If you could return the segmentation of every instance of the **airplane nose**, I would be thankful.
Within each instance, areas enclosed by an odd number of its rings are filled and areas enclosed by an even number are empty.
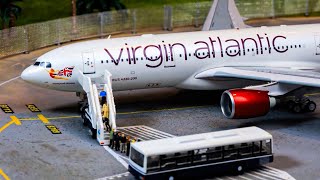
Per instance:
[[[26,81],[32,83],[37,84],[42,83],[43,79],[42,78],[44,74],[43,69],[39,67],[34,66],[30,66],[21,73],[21,78]]]
[[[29,83],[32,79],[32,73],[30,71],[30,67],[28,67],[28,68],[24,70],[21,74],[21,78],[26,81],[29,81]]]

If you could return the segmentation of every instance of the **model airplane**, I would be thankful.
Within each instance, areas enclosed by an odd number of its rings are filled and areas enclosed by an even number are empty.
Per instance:
[[[24,71],[21,76],[24,80],[43,87],[64,91],[82,92],[82,88],[77,81],[77,77],[72,74],[74,67],[79,68],[83,73],[92,78],[101,76],[106,69],[112,74],[112,83],[114,91],[161,87],[173,87],[186,89],[203,90],[232,89],[222,94],[221,107],[224,114],[229,118],[247,118],[265,115],[275,103],[275,98],[296,90],[302,91],[304,86],[319,87],[320,67],[319,61],[320,55],[320,35],[314,32],[320,25],[313,25],[303,25],[254,28],[200,32],[181,33],[158,35],[145,35],[134,37],[96,40],[77,43],[58,48],[45,54],[37,59],[35,63]],[[304,106],[310,111],[315,111],[315,103],[310,101]],[[292,106],[297,112],[302,105],[296,101]],[[248,87],[243,89],[234,89],[234,88]],[[258,86],[251,85],[263,84]]]
[[[307,111],[313,111],[317,108],[315,103],[302,97],[307,91],[307,87],[320,87],[320,33],[316,30],[320,28],[320,24],[304,25],[235,29],[154,35],[145,35],[133,37],[107,39],[87,41],[64,46],[51,51],[38,58],[34,64],[23,71],[21,77],[28,82],[47,88],[65,91],[79,92],[84,91],[73,72],[76,67],[90,78],[102,77],[106,69],[112,74],[113,91],[150,88],[171,87],[196,90],[212,90],[231,89],[224,92],[221,99],[221,108],[224,115],[229,118],[251,118],[265,115],[276,103],[279,98],[285,96],[290,92],[297,97],[287,102],[288,106],[296,112]]]

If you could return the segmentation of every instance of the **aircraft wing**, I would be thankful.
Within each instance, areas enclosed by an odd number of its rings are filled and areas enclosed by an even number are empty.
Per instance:
[[[205,22],[203,26],[202,31],[217,30],[228,29],[241,28],[245,28],[248,26],[244,24],[243,18],[241,17],[239,12],[234,1],[235,0],[214,0],[210,10],[206,18]]]
[[[210,69],[199,73],[194,77],[197,79],[223,78],[236,78],[254,80],[259,80],[267,82],[275,82],[279,83],[296,85],[316,87],[320,87],[320,73],[312,71],[304,70],[298,70],[286,68],[281,68],[259,67],[221,67],[217,68]]]

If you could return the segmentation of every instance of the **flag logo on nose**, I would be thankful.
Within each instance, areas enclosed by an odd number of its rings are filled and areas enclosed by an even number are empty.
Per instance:
[[[55,70],[52,68],[49,70],[47,70],[49,74],[50,77],[54,79],[67,80],[72,76],[72,71],[73,73],[74,66],[70,67],[66,67],[61,70]]]

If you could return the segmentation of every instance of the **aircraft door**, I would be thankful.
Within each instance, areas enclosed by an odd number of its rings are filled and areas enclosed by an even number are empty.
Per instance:
[[[173,57],[173,55],[170,51],[170,49],[169,51],[168,49],[167,56],[164,60],[164,68],[171,68],[176,66],[175,61]]]
[[[316,55],[320,55],[320,35],[315,35],[315,41],[316,51]]]
[[[84,52],[82,53],[83,63],[83,73],[86,74],[94,74],[95,72],[95,65],[94,56],[93,52]]]

